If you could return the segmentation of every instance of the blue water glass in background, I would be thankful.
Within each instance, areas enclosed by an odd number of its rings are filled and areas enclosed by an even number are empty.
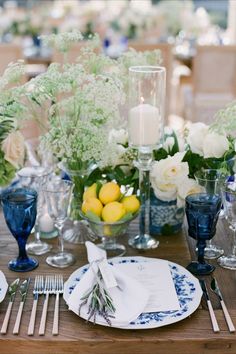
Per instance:
[[[204,250],[206,246],[206,241],[212,239],[216,232],[216,226],[218,219],[221,207],[221,199],[219,195],[213,194],[201,193],[193,194],[186,197],[186,213],[188,224],[188,232],[189,236],[197,240],[198,256],[198,260],[190,263],[187,268],[190,272],[196,275],[206,275],[211,273],[214,271],[215,267],[207,263],[204,258]]]
[[[1,201],[3,208],[4,217],[8,227],[18,244],[19,250],[19,254],[17,258],[10,261],[8,265],[9,269],[18,272],[24,272],[32,270],[38,266],[38,261],[33,258],[29,258],[26,252],[26,243],[32,229],[35,223],[37,211],[37,191],[27,188],[8,188],[2,193],[2,197]]]

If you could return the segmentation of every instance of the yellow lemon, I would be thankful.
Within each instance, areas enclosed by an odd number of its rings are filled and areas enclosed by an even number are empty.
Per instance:
[[[92,197],[90,197],[83,202],[82,207],[82,211],[85,215],[88,211],[94,212],[93,213],[100,217],[102,212],[103,206],[99,199]]]
[[[124,206],[126,210],[126,212],[129,212],[134,213],[138,211],[140,207],[140,203],[138,199],[135,195],[130,195],[132,196],[126,196],[123,198],[122,198],[121,202]]]
[[[102,211],[102,219],[106,222],[114,222],[118,221],[125,215],[126,211],[124,205],[116,201],[115,201],[105,205]]]
[[[102,203],[105,204],[115,201],[119,200],[121,194],[119,185],[113,182],[108,182],[101,187],[99,194],[99,198]]]
[[[89,187],[87,188],[83,194],[83,201],[92,197],[97,198],[97,185],[98,184],[94,183]]]

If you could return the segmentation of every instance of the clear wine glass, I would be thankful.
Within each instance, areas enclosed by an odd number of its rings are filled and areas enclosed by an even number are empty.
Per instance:
[[[221,199],[219,195],[202,193],[198,193],[196,194],[192,194],[186,197],[186,213],[188,224],[188,232],[189,236],[197,240],[198,256],[198,260],[190,263],[187,268],[190,272],[196,275],[205,275],[209,274],[213,272],[215,268],[214,266],[206,262],[204,258],[204,251],[206,244],[206,240],[213,238],[216,232],[216,226],[218,219],[220,211],[221,205]]]
[[[73,185],[72,181],[65,180],[58,178],[53,178],[43,189],[43,193],[45,200],[47,204],[48,212],[50,216],[53,220],[58,231],[58,235],[60,244],[60,250],[57,254],[48,256],[46,262],[50,265],[54,267],[64,268],[68,266],[73,264],[75,261],[73,254],[64,251],[64,243],[62,231],[63,226],[68,216],[68,211],[71,200]]]
[[[224,211],[225,217],[229,224],[233,234],[233,242],[231,254],[223,256],[218,259],[218,264],[222,267],[227,269],[234,270],[236,269],[236,182],[226,182],[222,188],[222,198],[224,207]]]
[[[38,194],[37,207],[37,215],[35,224],[34,229],[35,240],[27,244],[26,249],[29,254],[40,255],[47,253],[51,250],[52,246],[45,242],[42,242],[40,238],[40,230],[39,221],[42,215],[43,211],[43,203],[41,189],[42,191],[42,186],[46,183],[48,178],[52,172],[49,168],[46,168],[42,166],[35,166],[31,167],[26,167],[18,172],[19,180],[18,185],[24,187],[29,187],[36,190]]]
[[[10,261],[8,265],[9,269],[13,271],[20,272],[25,272],[30,271],[34,269],[38,266],[38,261],[33,258],[29,258],[26,252],[26,243],[29,235],[35,223],[37,211],[37,192],[34,190],[26,188],[9,188],[4,191],[1,196],[1,202],[3,207],[3,211],[4,215],[7,225],[18,244],[19,250],[19,254],[17,258]]]
[[[226,175],[221,172],[220,170],[216,169],[204,169],[197,171],[195,174],[195,178],[199,185],[203,186],[206,193],[209,194],[215,194],[220,195],[221,193],[221,187],[224,182],[226,178]],[[224,250],[220,246],[216,245],[211,239],[207,241],[204,255],[206,259],[215,259],[219,257],[224,254]]]

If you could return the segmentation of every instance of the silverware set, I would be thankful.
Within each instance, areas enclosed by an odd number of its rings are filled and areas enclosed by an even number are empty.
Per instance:
[[[28,328],[27,334],[31,337],[34,333],[35,329],[35,322],[36,318],[38,301],[40,295],[44,296],[43,309],[42,311],[39,329],[39,335],[44,335],[45,333],[48,308],[49,296],[51,295],[55,296],[55,304],[53,322],[52,335],[58,335],[59,331],[59,299],[61,294],[63,294],[64,284],[62,275],[52,275],[45,276],[39,275],[35,277],[33,292],[33,301],[31,313]],[[8,325],[12,310],[12,309],[16,294],[18,291],[21,298],[13,330],[13,334],[18,334],[19,332],[22,314],[27,295],[30,282],[30,278],[29,278],[21,282],[20,283],[20,279],[16,279],[10,284],[8,289],[9,301],[7,309],[0,332],[3,334],[7,334]]]
[[[215,293],[217,296],[220,302],[223,313],[230,333],[234,333],[235,332],[235,328],[224,301],[219,287],[217,281],[213,276],[211,282],[210,287],[211,291]],[[212,327],[214,332],[220,332],[220,330],[214,311],[208,292],[206,284],[204,280],[199,280],[203,293],[203,295],[206,301],[208,307],[210,318],[212,323]]]

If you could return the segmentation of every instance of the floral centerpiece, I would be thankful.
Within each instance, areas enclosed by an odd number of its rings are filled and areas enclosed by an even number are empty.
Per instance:
[[[186,196],[193,193],[201,192],[203,189],[199,186],[194,178],[195,173],[199,170],[204,169],[219,169],[225,174],[232,175],[235,171],[235,139],[232,135],[232,132],[235,128],[235,103],[233,103],[221,111],[217,114],[214,123],[210,126],[200,122],[191,124],[185,132],[185,136],[182,137],[172,130],[168,128],[165,129],[163,147],[154,152],[155,158],[151,173],[151,184],[152,188],[151,199],[150,226],[151,232],[155,234],[173,234],[181,229],[184,213],[184,205]]]

